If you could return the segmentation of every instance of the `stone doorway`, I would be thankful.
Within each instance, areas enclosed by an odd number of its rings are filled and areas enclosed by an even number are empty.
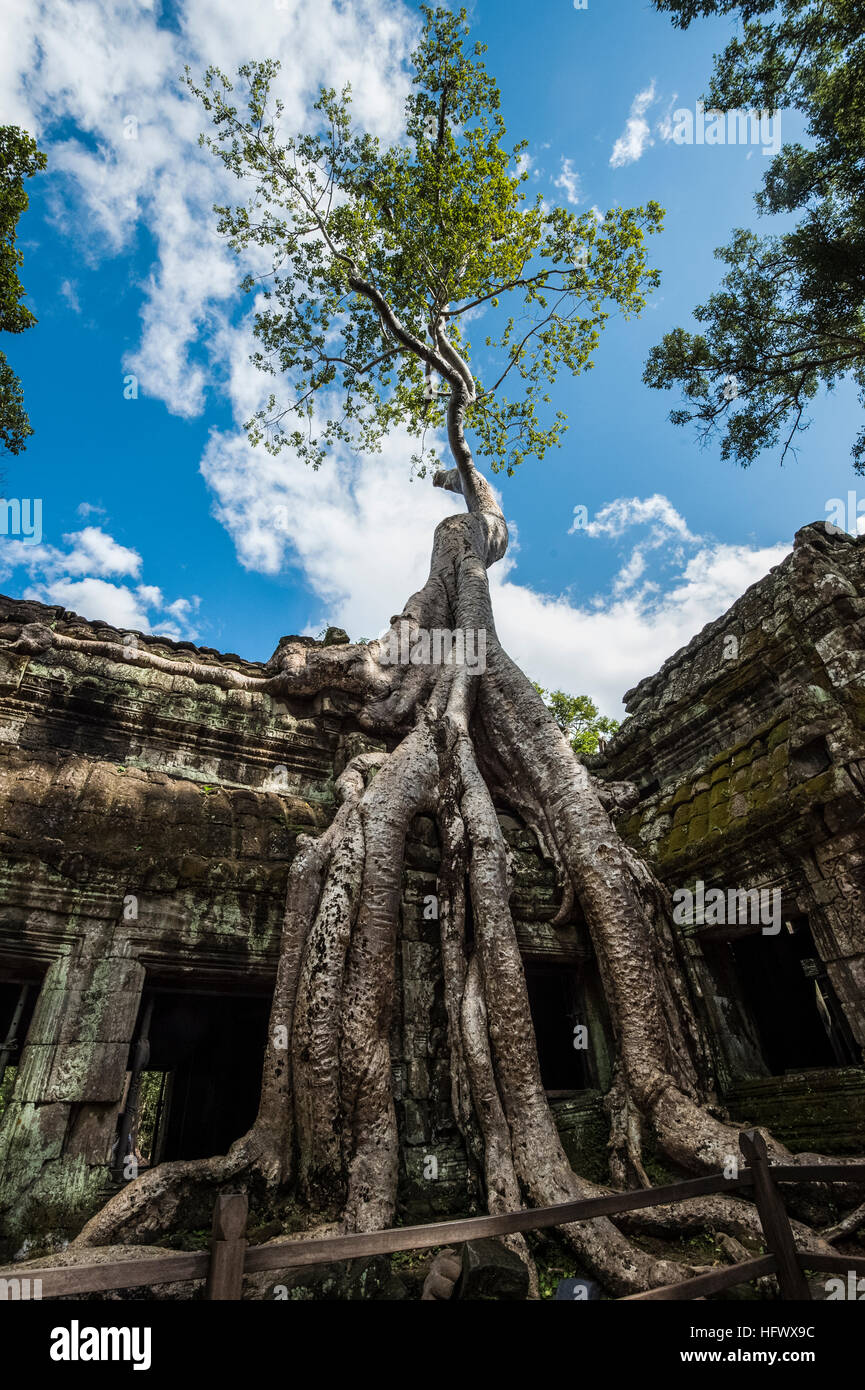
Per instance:
[[[269,996],[236,993],[209,993],[184,989],[156,988],[145,991],[139,1018],[138,1039],[131,1052],[141,1069],[129,1077],[134,1109],[132,1150],[146,1167],[176,1159],[195,1159],[223,1153],[251,1126],[257,1112],[263,1057],[271,1002]],[[145,1030],[147,1037],[146,1050],[139,1045]]]
[[[591,1035],[588,1048],[575,1048],[575,1027],[588,1024],[582,1003],[579,974],[572,966],[525,964],[525,971],[531,1014],[535,1030],[542,1081],[547,1094],[562,1095],[593,1087],[596,1083],[590,1052]]]
[[[744,1014],[768,1075],[780,1076],[787,1072],[855,1065],[858,1059],[849,1028],[814,942],[807,917],[800,915],[785,919],[778,935],[766,935],[758,928],[702,943],[705,955],[714,979],[736,989],[739,1008]]]
[[[17,1074],[18,1063],[27,1037],[41,983],[41,978],[22,976],[0,980],[0,1118],[12,1094]]]

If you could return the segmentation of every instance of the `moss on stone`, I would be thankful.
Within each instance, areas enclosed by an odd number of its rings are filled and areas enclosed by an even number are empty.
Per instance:
[[[788,740],[790,731],[790,723],[789,718],[781,721],[770,731],[767,741],[767,748],[770,753],[778,746]]]

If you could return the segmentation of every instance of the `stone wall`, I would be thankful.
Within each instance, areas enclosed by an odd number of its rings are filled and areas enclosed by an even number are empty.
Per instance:
[[[159,991],[259,1000],[265,1015],[276,967],[287,872],[298,833],[320,831],[333,815],[333,784],[348,759],[367,745],[351,698],[334,693],[288,701],[200,684],[125,661],[123,633],[60,609],[0,598],[0,985],[30,984],[35,1003],[0,1129],[0,1208],[10,1249],[19,1250],[26,1235],[68,1236],[105,1197],[142,1000]],[[818,958],[812,972],[843,1015],[854,1051],[842,1065],[771,1076],[735,977],[719,986],[717,953],[729,947],[700,922],[681,928],[690,969],[714,1051],[717,1088],[744,1121],[766,1117],[799,1148],[822,1130],[822,1148],[861,1146],[865,1117],[865,1082],[859,1049],[865,1039],[865,947],[863,850],[865,599],[862,543],[813,525],[798,533],[793,555],[627,696],[629,719],[594,768],[601,776],[636,782],[641,798],[619,827],[673,889],[695,883],[780,888],[786,916],[808,924]],[[434,824],[419,816],[408,844],[398,961],[401,997],[392,1040],[394,1083],[403,1138],[402,1214],[415,1218],[469,1207],[472,1189],[467,1160],[453,1125],[436,919],[428,913],[440,853]],[[512,907],[528,968],[565,971],[579,982],[579,1017],[592,1019],[593,1052],[579,1092],[556,1092],[553,1100],[566,1148],[587,1175],[602,1177],[606,1133],[600,1096],[609,1081],[610,1043],[590,945],[582,922],[551,926],[561,898],[552,869],[520,822],[500,814],[517,873]],[[25,658],[8,650],[25,623],[117,643],[116,660],[66,651]],[[143,648],[264,675],[265,667],[204,648],[139,635]]]
[[[640,802],[620,819],[618,829],[651,863],[672,891],[704,883],[706,887],[778,890],[785,920],[807,921],[819,961],[813,968],[842,1011],[850,1063],[860,1062],[865,1038],[865,542],[818,522],[797,532],[792,553],[688,644],[625,696],[628,719],[603,754],[592,760],[601,775],[636,783]],[[745,1119],[759,1119],[770,1105],[777,1127],[795,1143],[819,1127],[803,1125],[802,1110],[808,1092],[819,1089],[830,1134],[840,1148],[861,1148],[865,1134],[865,1078],[860,1067],[813,1076],[810,1087],[795,1072],[789,1081],[765,1078],[760,1094],[741,1085],[742,1078],[764,1070],[743,1004],[713,976],[707,957],[722,933],[705,922],[681,927],[714,1050],[719,1086]]]
[[[124,634],[57,608],[0,598],[0,984],[29,982],[37,1001],[20,1056],[16,1084],[0,1125],[0,1214],[13,1246],[29,1234],[67,1236],[111,1191],[109,1167],[144,990],[163,989],[210,995],[269,997],[275,975],[287,874],[298,833],[320,831],[334,814],[333,782],[349,758],[371,744],[358,730],[352,700],[336,693],[287,702],[213,686],[131,664],[123,658]],[[466,1158],[450,1114],[450,1085],[438,947],[438,921],[425,914],[425,900],[435,892],[438,844],[433,822],[419,816],[408,847],[398,962],[402,1006],[396,1013],[393,1041],[394,1083],[404,1138],[401,1206],[418,1218],[465,1207],[469,1183]],[[512,817],[502,817],[517,869],[513,911],[527,955],[564,964],[581,953],[575,926],[555,930],[549,925],[561,901],[552,869],[540,860],[535,842]],[[66,651],[35,659],[8,651],[25,624],[37,621],[64,633],[117,643],[116,660]],[[163,656],[201,660],[263,676],[265,668],[232,655],[137,635],[139,645]]]

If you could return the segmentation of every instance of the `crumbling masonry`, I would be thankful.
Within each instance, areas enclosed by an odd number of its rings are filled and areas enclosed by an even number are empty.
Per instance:
[[[351,697],[336,693],[288,701],[208,685],[129,663],[130,636],[58,608],[0,598],[0,1074],[0,1208],[5,1256],[23,1251],[27,1241],[66,1238],[142,1163],[223,1152],[254,1118],[286,884],[297,835],[325,827],[333,812],[333,784],[348,759],[368,747]],[[736,1120],[767,1124],[794,1149],[853,1152],[865,1136],[865,542],[816,523],[798,532],[793,554],[626,697],[629,720],[593,766],[600,776],[636,784],[640,800],[620,816],[619,829],[652,863],[670,890],[696,887],[778,892],[781,929],[766,935],[757,921],[692,920],[679,926],[713,1061],[716,1098]],[[601,1099],[610,1079],[611,1048],[602,988],[580,918],[552,927],[562,897],[532,835],[503,807],[500,818],[515,860],[514,914],[524,955],[542,1070],[569,1156],[586,1177],[604,1179],[606,1134]],[[399,950],[401,1000],[392,1037],[393,1079],[403,1136],[400,1202],[414,1218],[467,1210],[473,1199],[467,1164],[452,1117],[435,898],[438,841],[432,821],[418,817],[408,851]],[[117,643],[116,660],[57,648],[35,658],[11,650],[25,624]],[[264,666],[204,648],[139,635],[134,640],[148,650],[264,675]]]

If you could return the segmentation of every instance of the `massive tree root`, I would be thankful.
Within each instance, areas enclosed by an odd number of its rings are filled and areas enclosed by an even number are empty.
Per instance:
[[[556,866],[563,889],[562,920],[577,901],[590,931],[604,987],[618,1059],[609,1096],[611,1179],[615,1186],[649,1185],[641,1155],[647,1126],[663,1154],[688,1172],[718,1171],[738,1152],[737,1129],[707,1109],[708,1069],[672,931],[666,892],[617,835],[608,812],[610,795],[579,763],[535,690],[497,642],[486,569],[505,553],[508,533],[497,501],[457,435],[458,469],[436,476],[439,484],[464,494],[468,511],[445,519],[436,531],[429,579],[391,624],[414,636],[437,629],[486,633],[486,668],[474,673],[462,662],[388,664],[385,643],[331,648],[284,645],[266,679],[185,662],[181,670],[191,678],[285,695],[337,688],[363,696],[362,723],[387,749],[354,757],[337,782],[338,811],[319,838],[301,837],[290,869],[281,949],[257,1121],[224,1157],[160,1165],[131,1183],[90,1220],[76,1243],[103,1245],[123,1239],[152,1239],[176,1220],[190,1191],[245,1183],[292,1189],[315,1215],[340,1213],[345,1231],[368,1231],[392,1224],[397,1200],[398,1135],[391,1080],[389,1041],[405,839],[413,818],[423,811],[436,819],[440,836],[439,918],[454,1114],[492,1213],[589,1197],[603,1191],[574,1172],[564,1153],[541,1081],[524,973],[511,912],[508,855],[495,807],[510,807],[524,819]],[[691,1267],[651,1256],[624,1233],[710,1228],[734,1237],[760,1234],[752,1205],[732,1197],[716,1197],[613,1221],[602,1218],[562,1228],[583,1266],[619,1295],[688,1277]],[[117,648],[31,628],[22,633],[20,649],[81,648],[115,656]],[[140,650],[126,658],[177,672],[178,664]],[[786,1149],[769,1139],[771,1156],[791,1161]],[[530,1264],[526,1243],[519,1236],[509,1241]],[[809,1249],[822,1244],[803,1227]]]

